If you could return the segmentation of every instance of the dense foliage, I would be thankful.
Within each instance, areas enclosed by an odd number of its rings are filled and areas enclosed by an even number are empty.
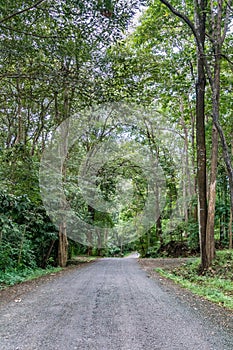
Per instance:
[[[167,1],[113,0],[76,1],[70,0],[53,2],[45,1],[0,1],[0,38],[1,42],[0,65],[0,165],[0,268],[3,272],[66,264],[68,257],[79,254],[120,256],[131,250],[138,250],[142,256],[179,256],[199,253],[201,244],[201,255],[208,244],[215,242],[218,248],[232,247],[232,194],[231,173],[233,148],[232,109],[232,33],[229,29],[232,19],[232,11],[221,1],[211,1],[211,5],[203,12],[208,20],[205,29],[206,44],[201,48],[195,37],[195,18],[200,14],[195,6],[186,1],[182,2],[172,1],[174,8]],[[39,181],[39,172],[44,153],[52,139],[55,131],[62,121],[75,121],[78,138],[71,147],[63,142],[57,161],[63,183],[59,191],[63,191],[73,211],[85,223],[95,228],[97,234],[94,238],[92,232],[79,227],[79,240],[74,239],[65,220],[60,226],[55,224],[47,214],[41,193],[42,187]],[[204,146],[207,190],[200,192],[200,147],[197,129],[197,91],[200,68],[197,63],[200,55],[207,58],[204,62],[205,82]],[[107,143],[122,144],[121,153],[114,157],[106,155],[86,186],[87,198],[81,188],[80,172],[89,159],[98,163],[97,150]],[[200,226],[198,221],[200,193],[204,195],[206,202],[206,239],[199,241]],[[154,193],[153,209],[154,217],[148,216],[148,229],[142,233],[140,219],[146,206],[150,191]],[[131,20],[144,9],[143,14],[136,28],[130,27]],[[99,196],[102,209],[90,204],[94,195]],[[157,173],[158,182],[151,184],[148,174]],[[154,170],[147,169],[146,159],[153,159]],[[218,141],[214,127],[218,130],[222,147],[218,147]],[[219,29],[222,35],[221,46],[215,45],[219,38]],[[61,153],[65,152],[65,161],[61,161]],[[48,178],[51,184],[58,179]],[[50,196],[56,192],[51,186]],[[68,236],[68,242],[61,239]]]
[[[48,264],[52,265],[56,263],[56,255],[54,249],[55,243],[57,240],[57,234],[56,229],[47,216],[43,207],[33,204],[26,195],[18,196],[9,194],[5,191],[0,192],[0,210],[1,216],[0,225],[1,239],[0,252],[0,268],[4,271],[11,269],[20,269],[27,268],[44,267]]]

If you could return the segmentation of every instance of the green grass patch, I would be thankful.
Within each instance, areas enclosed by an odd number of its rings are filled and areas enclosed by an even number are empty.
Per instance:
[[[84,263],[88,263],[94,261],[98,259],[98,257],[92,256],[80,255],[82,256],[77,256],[73,257],[70,259],[69,259],[67,264],[70,265],[78,265]]]
[[[74,258],[76,260],[80,262],[80,263],[84,263],[94,261],[97,259],[98,259],[98,257],[92,256],[78,256]]]
[[[34,269],[20,269],[22,270],[12,269],[7,270],[4,272],[0,271],[0,290],[5,288],[6,286],[10,286],[23,282],[35,279],[45,275],[58,272],[62,270],[62,268],[58,267],[57,268],[51,267],[50,268],[44,269],[40,268]]]
[[[200,259],[196,259],[179,267],[168,269],[156,269],[161,275],[172,280],[176,283],[180,284],[183,287],[188,289],[194,293],[220,305],[233,310],[233,251],[226,250],[228,251],[218,251],[211,267],[202,275],[198,274],[200,263]]]

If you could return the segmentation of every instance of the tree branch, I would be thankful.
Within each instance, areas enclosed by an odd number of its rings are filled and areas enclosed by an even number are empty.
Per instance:
[[[38,1],[33,5],[24,9],[20,10],[9,15],[0,20],[0,23],[2,23],[20,14],[24,13],[33,9],[40,5],[41,3],[45,1],[46,0],[40,0]]]
[[[221,40],[221,45],[223,45],[223,43],[226,37],[227,31],[229,27],[229,22],[230,14],[232,10],[231,6],[232,2],[232,0],[229,0],[227,3],[227,5],[225,19],[224,27],[222,36],[220,40]]]
[[[15,29],[15,28],[5,25],[0,24],[0,28],[6,29],[10,31],[15,32],[19,34],[24,34],[22,35],[30,36],[43,39],[58,39],[59,37],[55,35],[51,36],[42,35],[32,32],[27,32]]]
[[[175,9],[167,0],[159,0],[166,6],[167,6],[172,13],[184,21],[189,27],[192,31],[199,47],[200,43],[200,42],[198,34],[194,25],[192,21],[184,14]]]
[[[189,27],[191,29],[196,40],[198,52],[198,54],[202,57],[207,75],[207,76],[212,89],[213,86],[213,81],[211,73],[210,67],[205,56],[204,49],[200,40],[198,32],[195,27],[194,23],[184,14],[175,9],[167,0],[160,0],[163,4],[167,6],[170,11],[176,16],[183,20]]]
[[[221,57],[225,59],[226,59],[226,61],[232,65],[233,65],[233,61],[230,60],[227,55],[221,53]]]
[[[227,6],[232,13],[233,11],[233,9],[231,5],[231,1],[229,1],[228,3],[227,1]]]

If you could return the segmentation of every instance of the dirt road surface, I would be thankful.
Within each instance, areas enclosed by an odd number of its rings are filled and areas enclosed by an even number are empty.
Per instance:
[[[0,350],[75,350],[200,350],[233,350],[233,329],[223,327],[221,322],[215,322],[205,312],[180,298],[169,285],[161,283],[159,277],[148,278],[148,273],[142,270],[135,258],[121,259],[115,258],[111,259],[101,259],[80,269],[74,269],[52,280],[41,284],[12,301],[5,304],[0,308]]]

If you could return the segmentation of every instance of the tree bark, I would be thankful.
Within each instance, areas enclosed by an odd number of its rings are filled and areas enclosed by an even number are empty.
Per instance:
[[[230,196],[231,206],[231,210],[233,210],[233,168],[231,162],[231,156],[229,152],[227,142],[222,128],[218,121],[216,121],[214,122],[219,134],[221,142],[223,152],[223,156],[227,171],[229,180]]]
[[[231,206],[230,210],[230,214],[229,229],[229,249],[232,249],[233,245],[233,234],[232,230],[233,216],[233,209]],[[233,138],[232,136],[231,149],[231,153],[233,157]]]
[[[88,256],[91,256],[93,253],[93,243],[94,245],[92,231],[90,230],[87,234],[88,249],[87,252]],[[88,205],[88,211],[90,223],[92,225],[94,224],[95,216],[95,210],[92,206]]]
[[[24,139],[24,129],[22,111],[22,106],[21,89],[20,84],[18,80],[17,81],[17,133],[15,141],[15,144],[22,143]]]
[[[229,229],[229,249],[232,249],[233,245],[232,242],[233,244],[232,239],[232,230],[233,214],[231,209],[230,214]]]
[[[52,240],[49,248],[48,251],[44,257],[42,263],[42,268],[46,268],[46,265],[49,258],[51,254],[52,250],[54,246],[55,240]]]
[[[190,164],[189,158],[188,135],[188,131],[187,127],[185,123],[184,112],[183,102],[181,98],[180,105],[180,109],[181,117],[180,122],[183,129],[184,137],[184,153],[183,168],[183,172],[182,177],[183,177],[182,181],[183,191],[183,211],[185,223],[188,223],[189,216],[189,212],[188,201],[191,197],[192,193],[191,179],[190,170],[189,162]],[[187,232],[185,230],[184,233],[185,237],[187,236]]]
[[[213,121],[219,135],[223,151],[223,156],[226,166],[228,174],[230,191],[231,213],[233,210],[233,169],[231,161],[231,157],[226,140],[225,135],[219,121],[219,115],[220,93],[220,85],[221,87],[220,78],[220,72],[221,68],[220,65],[222,46],[224,42],[227,30],[229,23],[228,23],[230,15],[229,13],[230,9],[230,6],[227,6],[225,17],[225,21],[224,28],[222,33],[223,7],[223,0],[218,0],[217,4],[218,6],[218,10],[216,14],[213,10],[213,4],[211,1],[212,19],[213,42],[214,56],[214,76],[212,80],[212,95],[213,117]]]
[[[59,236],[58,252],[58,265],[61,267],[65,267],[67,263],[68,255],[68,244],[66,228],[66,222],[64,221],[60,223],[58,238]]]
[[[205,38],[205,32],[206,14],[205,15],[206,6],[204,0],[196,2],[196,28],[199,38],[199,42],[202,50],[197,49],[197,72],[196,95],[196,131],[197,153],[197,174],[198,196],[198,209],[199,231],[200,242],[201,262],[201,271],[207,269],[209,265],[209,261],[207,257],[206,246],[206,239],[207,209],[207,193],[206,178],[207,180],[206,171],[206,151],[205,128],[205,90],[206,82],[204,66],[204,58],[201,52],[204,52]]]
[[[157,236],[160,242],[160,245],[164,244],[163,243],[162,228],[162,224],[161,215],[160,215],[157,220],[156,223],[156,238]]]
[[[215,122],[219,121],[220,88],[220,79],[221,37],[222,4],[222,1],[220,0],[217,14],[215,14],[213,4],[211,1],[212,29],[213,34],[214,62],[214,66],[213,79],[209,79],[211,83],[212,95],[212,114],[213,118],[212,137],[211,167],[210,177],[209,196],[208,214],[207,227],[207,254],[210,265],[215,255],[214,236],[215,216],[216,194],[217,173],[218,151],[218,131],[216,127]]]
[[[215,243],[214,238],[215,216],[216,194],[217,171],[218,153],[218,133],[216,128],[214,124],[212,130],[212,144],[211,165],[210,182],[209,187],[208,210],[208,215],[206,233],[206,246],[208,262],[208,265],[210,265],[215,256]]]
[[[66,218],[64,214],[64,217],[61,217],[61,224],[60,222],[58,237],[59,237],[58,252],[58,262],[59,266],[64,267],[66,266],[68,258],[68,246]],[[61,137],[60,149],[61,165],[61,175],[63,179],[63,184],[66,180],[66,167],[65,160],[67,156],[68,152],[68,146],[69,124],[69,119],[65,119],[67,120],[63,122],[60,127]],[[64,213],[66,209],[65,205],[65,203],[61,203],[61,208]],[[67,103],[68,105],[68,100],[65,99],[65,108],[69,108],[66,104]]]

